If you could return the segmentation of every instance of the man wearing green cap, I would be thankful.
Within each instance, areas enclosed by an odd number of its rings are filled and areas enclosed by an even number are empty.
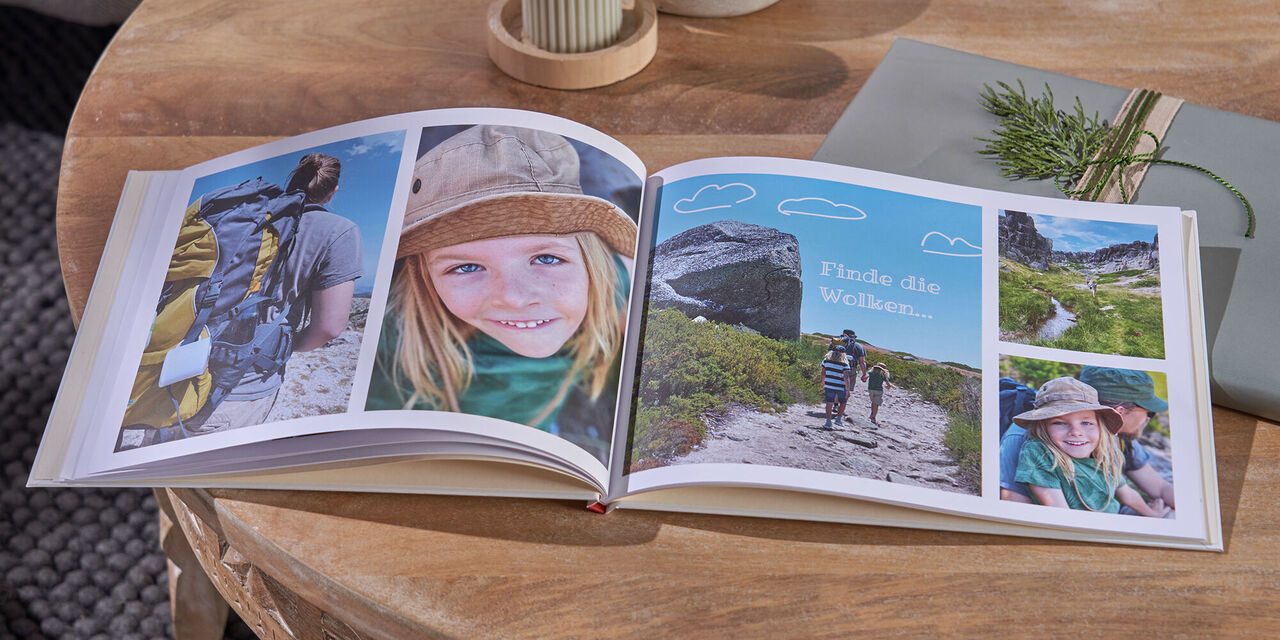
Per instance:
[[[1168,402],[1155,395],[1153,379],[1144,371],[1092,366],[1085,366],[1078,377],[1081,381],[1093,387],[1097,392],[1100,403],[1113,407],[1123,417],[1123,423],[1118,433],[1124,455],[1124,474],[1152,499],[1159,499],[1171,508],[1176,508],[1173,485],[1159,474],[1149,462],[1151,456],[1139,442],[1139,438],[1154,415],[1168,410]]]

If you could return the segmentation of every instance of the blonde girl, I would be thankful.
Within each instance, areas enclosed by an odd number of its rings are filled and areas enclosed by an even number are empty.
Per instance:
[[[850,383],[851,369],[845,347],[841,345],[836,345],[824,355],[821,365],[822,381],[822,387],[824,395],[826,420],[823,428],[832,429],[833,411],[833,405],[836,411],[834,420],[838,423],[842,422],[847,406]]]
[[[1044,505],[1117,514],[1121,504],[1129,506],[1140,515],[1158,517],[1165,515],[1148,506],[1137,491],[1127,485],[1122,472],[1123,456],[1116,435],[1122,425],[1122,418],[1113,409],[1099,403],[1094,388],[1071,377],[1061,377],[1045,383],[1037,393],[1034,409],[1015,416],[1013,421],[1028,430],[1028,438],[1021,449],[1015,479],[1028,485],[1036,502]]]
[[[577,152],[564,138],[547,132],[511,127],[479,126],[467,129],[432,148],[417,161],[367,408],[372,409],[433,409],[485,415],[557,432],[557,417],[575,388],[592,400],[600,399],[613,376],[622,340],[621,314],[628,294],[628,273],[636,235],[636,224],[611,202],[581,193]]]

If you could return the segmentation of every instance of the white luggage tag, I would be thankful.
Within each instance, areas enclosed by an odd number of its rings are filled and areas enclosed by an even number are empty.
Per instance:
[[[162,387],[189,379],[202,374],[206,371],[211,350],[211,338],[204,336],[194,342],[177,346],[167,352],[159,375],[158,386]]]

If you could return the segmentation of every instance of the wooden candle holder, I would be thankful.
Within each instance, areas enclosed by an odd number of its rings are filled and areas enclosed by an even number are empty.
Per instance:
[[[504,73],[529,84],[558,89],[586,89],[612,84],[637,73],[647,65],[655,55],[657,46],[656,9],[653,0],[634,0],[634,7],[623,7],[622,25],[616,43],[603,49],[581,53],[553,53],[536,47],[524,38],[521,14],[521,0],[494,0],[488,11],[488,52],[491,59]]]

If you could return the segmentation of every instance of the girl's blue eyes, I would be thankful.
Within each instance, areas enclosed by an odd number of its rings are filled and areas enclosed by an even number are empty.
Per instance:
[[[553,265],[565,262],[562,258],[549,254],[541,254],[531,258],[531,263],[543,265]],[[451,273],[458,273],[462,274],[478,272],[484,269],[481,265],[473,263],[468,263],[451,268],[446,272]]]
[[[1050,426],[1070,426],[1069,422],[1056,420],[1049,423]],[[1096,423],[1092,420],[1082,420],[1081,424],[1086,426],[1090,426]]]

